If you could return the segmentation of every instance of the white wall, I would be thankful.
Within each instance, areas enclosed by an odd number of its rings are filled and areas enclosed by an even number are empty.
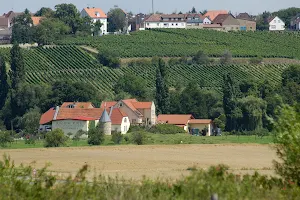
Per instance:
[[[211,19],[210,21],[207,17],[203,20],[203,24],[211,24]]]
[[[61,120],[57,121],[53,121],[52,124],[52,130],[58,129],[62,129],[67,136],[68,133],[72,133],[75,134],[80,130],[82,130],[86,132],[88,131],[88,127],[89,123],[88,121],[70,120]]]
[[[186,22],[182,22],[184,21],[180,22],[145,22],[145,25],[146,29],[157,28],[186,28]]]
[[[269,30],[272,31],[281,31],[285,30],[285,24],[280,18],[276,17],[269,23]]]

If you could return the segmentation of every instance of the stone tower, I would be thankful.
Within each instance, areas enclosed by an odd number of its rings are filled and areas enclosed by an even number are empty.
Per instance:
[[[106,135],[111,135],[111,127],[112,125],[111,120],[105,108],[104,110],[101,117],[99,121],[100,128],[102,132]]]

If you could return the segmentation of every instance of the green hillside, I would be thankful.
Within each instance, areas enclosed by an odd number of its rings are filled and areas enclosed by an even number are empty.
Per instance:
[[[229,50],[236,57],[250,57],[254,56],[271,57],[300,58],[300,34],[296,32],[283,32],[279,33],[275,32],[222,32],[210,30],[189,30],[167,29],[160,30],[142,31],[135,32],[128,35],[109,35],[101,37],[70,37],[60,41],[57,41],[57,44],[66,45],[86,45],[105,50],[112,50],[119,53],[120,57],[151,57],[155,56],[166,57],[170,57],[191,56],[200,50],[202,50],[211,56],[220,56],[225,50]]]
[[[31,84],[50,83],[56,80],[63,80],[76,81],[88,83],[95,87],[99,92],[104,94],[113,95],[112,87],[120,77],[126,73],[135,74],[146,79],[149,88],[153,89],[155,85],[155,69],[151,65],[127,67],[123,67],[119,69],[111,69],[100,65],[94,58],[79,47],[73,46],[61,46],[57,47],[22,49],[24,55],[26,71],[26,81]],[[223,74],[230,72],[235,76],[237,80],[241,80],[248,78],[255,80],[262,80],[266,79],[275,84],[281,83],[281,72],[289,65],[203,65],[193,65],[181,64],[168,67],[169,73],[169,83],[174,86],[178,84],[184,85],[191,81],[199,83],[201,87],[208,88],[220,91],[223,83]],[[5,54],[9,59],[9,49],[0,49],[0,53]]]

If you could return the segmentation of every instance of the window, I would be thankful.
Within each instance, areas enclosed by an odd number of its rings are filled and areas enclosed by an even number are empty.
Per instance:
[[[174,25],[172,22],[172,27]]]
[[[147,26],[149,26],[149,23],[147,23]]]
[[[252,30],[252,27],[249,28]]]
[[[276,25],[271,25],[270,29],[271,28],[272,29],[276,29]]]
[[[159,23],[157,23],[157,26],[159,26]]]
[[[177,26],[178,26],[177,22],[176,25]]]
[[[127,123],[127,118],[125,117],[124,119],[124,123]]]

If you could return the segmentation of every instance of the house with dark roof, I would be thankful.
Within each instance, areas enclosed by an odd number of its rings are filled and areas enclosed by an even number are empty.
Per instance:
[[[299,31],[300,29],[300,13],[299,13],[291,19],[290,26],[292,27],[289,27],[293,30],[295,30]]]
[[[191,29],[192,28],[203,28],[203,20],[206,18],[202,15],[197,13],[192,13],[185,15],[185,16],[187,28]]]
[[[239,31],[240,29],[240,24],[238,20],[231,14],[220,14],[216,16],[213,21],[213,24],[218,24],[222,26],[222,30],[225,31]]]
[[[65,102],[60,106],[54,107],[56,108],[51,108],[41,116],[40,121],[40,131],[47,131],[57,129],[62,129],[65,134],[71,133],[74,135],[80,130],[88,132],[90,128],[97,126],[100,122],[100,128],[102,128],[105,134],[110,135],[112,131],[121,132],[122,134],[126,134],[130,127],[130,121],[126,113],[125,113],[118,108],[110,107],[112,108],[96,108],[89,102]]]
[[[236,19],[246,20],[251,21],[253,21],[253,19],[249,14],[245,12],[246,13],[239,13],[236,17]]]
[[[81,17],[87,17],[87,16],[91,18],[94,24],[95,23],[98,21],[99,21],[103,24],[101,28],[101,35],[103,34],[107,34],[107,16],[104,11],[100,8],[98,8],[92,7],[94,8],[89,7],[85,8],[81,11]]]
[[[129,119],[131,124],[140,125],[151,126],[156,124],[156,108],[154,102],[140,102],[135,99],[124,99],[126,100],[121,100],[118,102],[102,102],[101,107],[101,108],[110,107],[118,108],[124,113],[126,113]]]

